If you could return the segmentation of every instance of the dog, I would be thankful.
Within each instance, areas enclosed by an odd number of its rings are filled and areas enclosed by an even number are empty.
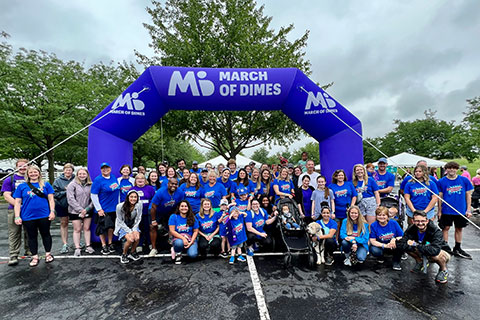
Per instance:
[[[314,247],[317,257],[317,265],[320,265],[325,263],[324,253],[325,249],[324,245],[324,241],[319,241],[321,242],[313,242]],[[313,222],[308,225],[306,229],[307,233],[311,236],[317,236],[324,235],[324,231],[322,227],[317,223]]]

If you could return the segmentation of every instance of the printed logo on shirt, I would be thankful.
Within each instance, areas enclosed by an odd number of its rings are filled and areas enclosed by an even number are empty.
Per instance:
[[[233,230],[236,234],[240,233],[243,229],[243,224],[239,224],[233,228]]]
[[[392,238],[393,240],[394,234],[393,232],[392,232],[389,233],[380,235],[379,238],[381,242],[389,242]]]
[[[448,186],[446,190],[449,195],[456,194],[462,194],[462,189],[463,189],[461,185],[455,185],[453,186]]]
[[[180,224],[179,226],[178,224],[176,228],[178,233],[187,233],[189,232],[191,227],[185,224]]]
[[[339,191],[335,191],[335,195],[337,198],[340,197],[346,197],[348,192],[348,190],[337,190]]]
[[[209,229],[213,227],[214,222],[212,221],[204,221],[206,222],[202,222],[201,225],[203,229]]]
[[[109,187],[112,191],[118,189],[119,187],[118,183],[114,182],[116,183],[112,183]]]
[[[122,193],[128,193],[128,191],[133,187],[131,186],[122,186],[120,189]]]
[[[165,202],[164,207],[173,207],[175,204],[175,200],[171,199],[170,201]]]
[[[284,185],[282,185],[281,188],[282,191],[289,191],[290,189],[290,185],[286,184]]]
[[[143,197],[144,196],[144,192],[141,190],[136,190],[139,196],[139,197]]]
[[[384,189],[382,188],[386,185],[386,181],[378,180],[377,179],[377,184],[380,189]]]
[[[419,188],[412,189],[411,191],[414,196],[426,196],[427,194],[427,188],[423,187],[419,187]]]
[[[138,99],[140,94],[145,91],[147,91],[150,89],[145,87],[140,92],[126,93],[125,95],[121,94],[116,100],[111,109],[111,113],[117,114],[137,116],[145,116],[145,112],[143,112],[145,105],[142,100]],[[119,108],[124,108],[126,105],[126,110]]]
[[[185,196],[188,197],[196,197],[197,191],[197,190],[193,191],[185,191]]]
[[[246,211],[248,206],[248,204],[239,204],[241,205],[237,205],[237,208],[241,211]]]
[[[214,196],[215,195],[215,191],[213,190],[211,191],[205,192],[205,196],[206,198],[210,198]]]
[[[262,219],[259,220],[255,222],[255,227],[262,227],[265,223],[266,222]]]

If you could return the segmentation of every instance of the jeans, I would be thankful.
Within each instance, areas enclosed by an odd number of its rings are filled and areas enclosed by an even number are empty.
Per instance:
[[[379,257],[383,257],[385,254],[394,256],[393,257],[393,262],[400,262],[402,254],[402,251],[397,248],[395,249],[391,249],[387,248],[383,249],[381,247],[377,247],[372,245],[371,244],[369,248],[372,255],[372,256]]]
[[[357,249],[356,253],[357,255],[357,259],[360,261],[365,261],[365,260],[367,256],[367,249],[362,245],[357,243]],[[348,254],[352,251],[351,250],[352,243],[348,241],[344,240],[342,240],[342,248],[345,253]]]
[[[182,240],[180,239],[175,239],[173,242],[173,247],[175,252],[177,253],[181,253],[186,251],[188,257],[192,258],[196,258],[198,255],[198,245],[196,240],[188,249],[186,249],[184,248],[184,244]]]

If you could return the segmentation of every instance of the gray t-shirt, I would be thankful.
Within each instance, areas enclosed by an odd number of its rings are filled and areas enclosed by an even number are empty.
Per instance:
[[[321,203],[325,201],[328,202],[328,206],[330,207],[330,210],[332,210],[331,205],[331,199],[335,199],[333,191],[329,188],[329,194],[328,198],[325,198],[325,191],[316,189],[312,194],[311,199],[313,201],[315,201],[315,210],[313,214],[313,218],[316,219],[321,216]]]

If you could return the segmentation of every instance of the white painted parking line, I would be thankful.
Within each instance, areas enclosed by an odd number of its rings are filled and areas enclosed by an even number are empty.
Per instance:
[[[249,271],[250,273],[258,308],[260,317],[261,320],[270,320],[270,316],[267,307],[260,281],[256,268],[254,260],[251,256],[247,256],[247,260]]]

